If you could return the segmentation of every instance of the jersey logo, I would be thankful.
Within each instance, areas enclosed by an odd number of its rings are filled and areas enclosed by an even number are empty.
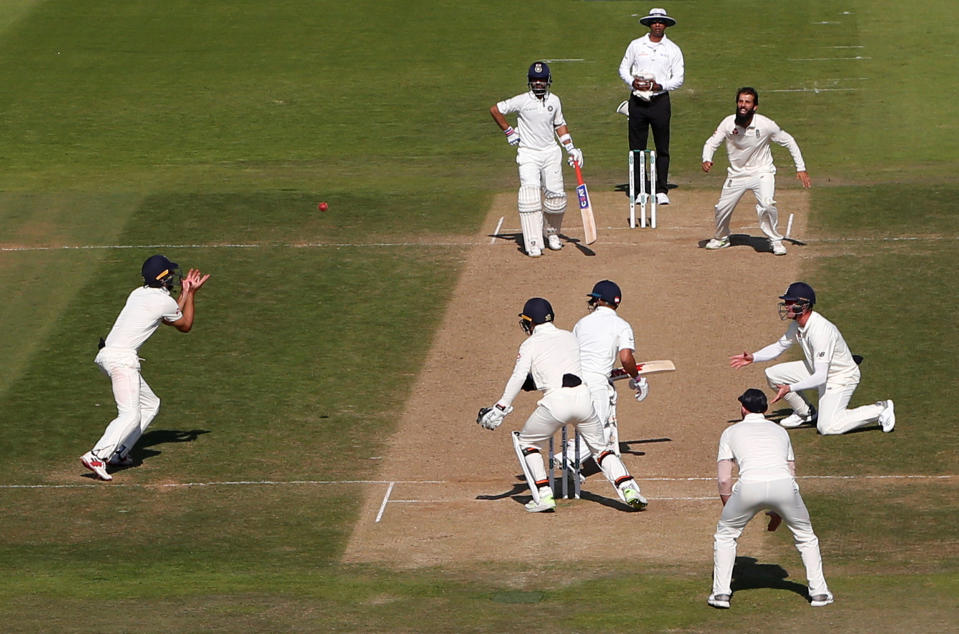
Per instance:
[[[554,110],[553,106],[549,105],[551,106],[547,106],[549,107],[547,108],[549,112],[552,112]]]
[[[817,356],[821,358],[823,358],[825,356],[825,352],[820,352]]]
[[[756,138],[760,138],[760,132],[757,128],[755,132]]]

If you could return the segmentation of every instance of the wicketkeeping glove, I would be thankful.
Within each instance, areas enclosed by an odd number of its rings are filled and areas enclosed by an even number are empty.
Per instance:
[[[486,429],[495,430],[502,422],[506,415],[513,411],[513,406],[507,407],[499,403],[490,408],[484,407],[479,410],[476,422]]]
[[[629,380],[628,384],[630,388],[636,391],[635,398],[638,401],[643,401],[648,396],[649,390],[648,383],[645,377],[641,376]]]
[[[518,145],[520,142],[520,137],[517,131],[511,127],[509,127],[503,132],[506,136],[507,142],[512,146]]]
[[[579,148],[573,147],[568,150],[568,163],[571,167],[574,166],[574,163],[578,163],[582,169],[584,163],[583,154]]]

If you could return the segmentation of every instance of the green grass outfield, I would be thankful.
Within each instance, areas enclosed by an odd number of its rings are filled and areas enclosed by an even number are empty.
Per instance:
[[[571,631],[807,629],[929,631],[954,627],[959,611],[957,504],[951,488],[934,483],[892,481],[860,493],[807,496],[838,603],[813,611],[776,577],[746,579],[755,588],[728,613],[705,608],[711,561],[699,567],[647,566],[625,547],[620,566],[454,567],[408,571],[338,564],[357,511],[361,486],[250,486],[162,487],[167,482],[366,480],[404,403],[464,260],[461,247],[424,248],[409,243],[475,234],[494,194],[515,188],[515,163],[487,111],[491,104],[524,90],[526,67],[536,58],[584,60],[553,63],[554,84],[595,189],[610,189],[624,179],[625,125],[613,110],[623,95],[615,69],[647,6],[632,2],[337,2],[297,0],[6,0],[0,4],[0,327],[0,506],[2,513],[0,608],[6,631]],[[698,171],[701,144],[732,106],[736,86],[755,85],[764,111],[797,137],[814,180],[812,225],[836,244],[834,254],[811,261],[804,275],[819,291],[823,310],[867,358],[860,394],[893,394],[902,423],[893,436],[854,434],[823,442],[812,433],[793,436],[804,473],[956,475],[955,280],[959,233],[954,48],[956,9],[944,0],[905,9],[892,1],[773,3],[691,0],[665,5],[680,23],[669,32],[687,55],[687,83],[674,97],[672,181],[683,188],[716,187]],[[114,412],[108,384],[92,363],[97,337],[106,333],[146,256],[158,250],[215,275],[198,300],[197,328],[189,336],[162,330],[143,348],[144,372],[165,404],[138,452],[144,464],[118,478],[125,486],[78,487],[78,460]],[[785,538],[777,562],[797,576],[798,558]],[[318,200],[330,201],[329,213],[315,212]]]

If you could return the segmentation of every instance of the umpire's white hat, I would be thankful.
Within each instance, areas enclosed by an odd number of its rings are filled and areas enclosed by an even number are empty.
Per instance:
[[[668,15],[664,8],[652,8],[647,16],[644,17],[639,20],[641,24],[648,26],[654,22],[662,22],[668,26],[672,26],[676,24],[676,20]]]

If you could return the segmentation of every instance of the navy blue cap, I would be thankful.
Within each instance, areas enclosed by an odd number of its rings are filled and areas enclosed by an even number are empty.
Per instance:
[[[160,254],[152,256],[145,261],[140,272],[148,286],[158,287],[163,286],[165,281],[179,268],[177,264]]]
[[[621,301],[621,290],[617,284],[609,280],[602,280],[594,285],[592,291],[588,296],[601,300],[613,306],[618,306]]]
[[[534,325],[540,324],[553,321],[554,315],[551,305],[546,299],[540,298],[531,298],[525,303],[520,317]]]
[[[815,293],[811,286],[804,282],[795,282],[790,284],[785,294],[779,296],[780,299],[798,302],[802,301],[807,302],[811,305],[816,303],[816,298]]]

